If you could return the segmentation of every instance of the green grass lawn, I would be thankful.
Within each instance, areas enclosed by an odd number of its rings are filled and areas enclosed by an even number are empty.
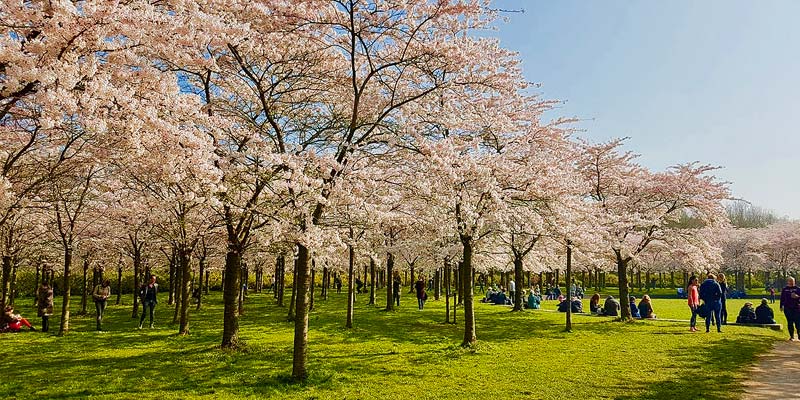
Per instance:
[[[287,378],[291,370],[292,324],[285,321],[286,309],[275,306],[271,294],[250,295],[239,332],[247,347],[238,352],[220,351],[222,305],[218,292],[208,297],[202,311],[191,313],[191,336],[176,336],[177,326],[171,325],[172,313],[163,300],[157,309],[156,329],[136,330],[137,322],[130,318],[130,306],[109,306],[105,326],[109,332],[95,333],[93,317],[73,317],[71,333],[61,338],[38,332],[0,335],[4,356],[0,362],[0,393],[9,398],[168,398],[393,399],[482,399],[538,399],[571,398],[598,399],[667,399],[684,398],[729,399],[739,397],[746,367],[787,333],[760,328],[728,326],[723,334],[690,333],[686,324],[663,322],[618,323],[607,318],[575,316],[573,333],[563,333],[564,314],[544,311],[513,313],[507,307],[476,304],[478,346],[464,351],[458,346],[463,333],[459,308],[459,325],[444,324],[444,301],[429,301],[424,312],[417,311],[414,297],[405,293],[399,311],[387,313],[366,304],[366,296],[358,296],[353,330],[344,329],[345,294],[333,295],[326,302],[318,298],[310,320],[310,380],[305,384],[291,384]],[[656,313],[665,318],[689,318],[684,300],[654,300]],[[39,326],[30,299],[20,299],[17,307]],[[731,312],[734,320],[740,304],[732,301]],[[545,309],[553,309],[555,301],[545,302]]]

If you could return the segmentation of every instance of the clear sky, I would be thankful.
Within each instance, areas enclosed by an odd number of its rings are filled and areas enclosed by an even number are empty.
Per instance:
[[[583,137],[596,141],[617,137],[630,137],[626,148],[642,155],[639,162],[650,168],[658,170],[677,163],[696,161],[725,167],[716,175],[732,183],[733,194],[785,217],[800,218],[800,41],[800,0],[645,0],[631,1],[547,0],[495,0],[494,6],[505,9],[525,9],[524,14],[507,14],[508,22],[500,24],[498,34],[504,46],[520,52],[526,77],[543,85],[540,90],[545,98],[566,100],[558,115],[582,118]]]

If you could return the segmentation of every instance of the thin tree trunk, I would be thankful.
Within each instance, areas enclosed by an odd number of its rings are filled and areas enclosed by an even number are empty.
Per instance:
[[[354,308],[355,294],[353,289],[355,256],[353,244],[348,244],[348,279],[347,292],[348,296],[346,322],[346,328],[352,328]],[[353,239],[353,231],[351,227],[350,232],[350,238]],[[370,262],[374,269],[374,262],[372,258],[370,258]]]
[[[572,252],[572,245],[571,241],[567,240],[566,245],[566,282],[570,285],[571,280],[572,270],[571,264]],[[571,333],[572,327],[572,297],[569,292],[570,292],[570,286],[566,289],[568,293],[567,300],[568,304],[566,312],[566,331]]]
[[[315,283],[315,277],[314,260],[312,260],[311,278],[310,281],[310,293],[309,306],[308,310],[309,312],[313,311],[314,307]]]
[[[178,280],[176,262],[175,255],[175,251],[173,248],[172,254],[169,259],[169,284],[168,305],[173,305],[175,302],[175,294],[177,290],[178,283],[176,281]]]
[[[134,272],[133,287],[132,294],[133,292],[133,305],[132,318],[134,319],[138,318],[139,299],[139,295],[138,291],[139,287],[139,281],[141,262],[141,258],[139,253],[134,250],[133,259]]]
[[[64,249],[63,295],[62,306],[62,312],[58,336],[65,336],[69,330],[69,318],[70,314],[69,310],[71,289],[70,284],[70,269],[72,262],[72,250],[69,246]]]
[[[522,298],[522,290],[519,289],[522,287],[523,271],[523,265],[522,254],[520,254],[515,251],[513,263],[514,264],[515,286],[515,291],[513,300],[514,304],[512,311],[523,311]]]
[[[88,290],[87,287],[87,283],[89,264],[88,260],[84,259],[82,264],[83,270],[83,275],[81,291],[81,308],[80,315],[87,315],[87,294]]]
[[[295,278],[297,291],[295,308],[296,310],[294,336],[293,357],[292,378],[297,381],[305,381],[308,375],[307,370],[308,323],[309,319],[309,315],[308,311],[309,301],[308,290],[309,292],[309,251],[303,244],[297,244],[298,250],[298,261],[296,265]]]
[[[226,256],[225,269],[225,279],[223,279],[223,301],[224,305],[223,320],[223,335],[221,347],[231,349],[238,347],[238,342],[239,316],[237,306],[237,300],[239,288],[239,281],[238,276],[241,265],[241,250],[233,244],[229,243]]]
[[[293,265],[293,271],[292,278],[293,276],[292,291],[288,312],[287,317],[287,321],[295,321],[295,312],[296,300],[298,289],[298,285],[297,281],[298,279],[297,270],[298,266],[297,265],[298,261],[299,260],[295,259]]]
[[[118,272],[117,292],[116,305],[118,305],[121,303],[122,287],[122,277],[123,269],[121,265],[118,268],[117,272]]]
[[[394,311],[393,292],[393,276],[394,260],[394,256],[391,252],[387,254],[386,271],[386,277],[387,281],[386,290],[387,299],[385,311]]]
[[[199,260],[199,272],[198,277],[199,275],[198,284],[199,286],[197,290],[197,305],[196,309],[200,311],[202,304],[202,299],[204,286],[203,283],[203,279],[205,272],[205,256],[202,256]]]
[[[464,302],[464,325],[465,323],[464,337],[462,343],[462,347],[469,347],[477,342],[473,304],[473,298],[472,287],[470,286],[465,291]],[[471,280],[472,262],[472,237],[461,236],[461,240],[463,248],[463,260],[461,264],[461,276],[462,282],[465,282],[465,286],[469,286]]]
[[[277,302],[278,306],[283,307],[285,306],[284,301],[284,287],[285,265],[285,255],[279,255],[276,261],[276,270],[275,289],[277,292]]]
[[[179,335],[189,335],[189,307],[191,300],[192,279],[191,256],[191,250],[187,248],[182,248],[178,250],[179,268],[181,275],[181,286]]]
[[[370,270],[370,286],[369,305],[375,305],[376,289],[376,266],[373,258],[370,256],[370,262],[369,266]]]
[[[617,254],[617,265],[619,280],[619,300],[621,308],[621,320],[626,321],[631,319],[631,313],[628,299],[629,295],[627,271],[628,261],[622,258],[618,251]]]
[[[446,258],[444,262],[444,266],[445,274],[444,272],[445,290],[445,295],[446,323],[450,323],[450,269]]]
[[[2,299],[0,299],[0,304],[4,307],[9,303],[8,301],[10,297],[10,278],[12,266],[12,260],[11,256],[5,255],[2,258]]]

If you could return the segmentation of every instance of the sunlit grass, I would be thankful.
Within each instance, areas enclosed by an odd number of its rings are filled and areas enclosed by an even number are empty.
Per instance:
[[[378,398],[383,399],[440,398],[685,398],[728,399],[737,397],[745,367],[786,333],[757,328],[728,326],[723,334],[689,333],[686,324],[648,321],[624,324],[605,318],[576,315],[573,333],[563,333],[564,314],[544,311],[513,313],[507,307],[476,304],[478,344],[474,349],[460,349],[462,313],[458,308],[458,325],[444,324],[444,301],[429,301],[424,312],[417,311],[414,299],[406,294],[398,311],[389,313],[365,304],[366,297],[358,297],[353,330],[344,329],[345,295],[333,295],[326,302],[318,298],[310,320],[310,380],[302,385],[289,383],[293,325],[285,321],[286,309],[275,306],[271,294],[251,294],[241,321],[241,339],[247,344],[240,352],[219,351],[223,313],[219,293],[206,298],[202,311],[191,313],[191,336],[176,336],[177,326],[169,324],[173,313],[164,302],[156,308],[156,329],[137,330],[138,321],[131,319],[129,305],[109,307],[104,333],[93,332],[93,317],[74,317],[70,334],[61,338],[37,332],[0,335],[5,355],[0,362],[0,392],[11,398],[218,398]],[[684,300],[655,299],[654,308],[661,318],[689,318]],[[30,299],[21,299],[19,309],[39,325]],[[732,321],[743,300],[731,301]],[[554,309],[555,301],[545,302],[545,309]]]

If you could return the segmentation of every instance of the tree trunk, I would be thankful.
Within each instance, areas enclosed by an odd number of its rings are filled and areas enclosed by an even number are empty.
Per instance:
[[[435,272],[433,284],[434,284],[434,300],[438,301],[440,296],[441,290],[440,291],[441,285],[442,275],[443,271],[439,268]]]
[[[178,283],[176,282],[178,279],[178,275],[175,257],[175,253],[174,248],[171,257],[170,255],[169,264],[169,284],[168,305],[173,305],[175,302],[175,294],[177,290]]]
[[[276,268],[275,287],[277,298],[277,302],[278,306],[283,307],[285,306],[284,301],[284,293],[285,261],[285,255],[278,255],[276,262]]]
[[[121,265],[118,268],[117,272],[118,272],[117,292],[116,305],[118,305],[121,303],[122,287],[122,277],[123,269]]]
[[[315,277],[314,261],[312,260],[311,278],[310,281],[310,295],[309,306],[308,310],[309,312],[313,311],[314,307]]]
[[[370,284],[369,305],[375,305],[376,291],[376,266],[373,258],[370,256],[370,262],[369,266],[370,270]]]
[[[353,286],[354,282],[354,272],[355,254],[353,244],[348,244],[348,253],[349,257],[348,262],[348,274],[347,293],[348,297],[347,304],[346,328],[352,328],[354,308],[355,294]],[[374,268],[374,260],[370,256],[370,265]],[[371,295],[372,304],[374,304],[374,289]],[[353,232],[351,227],[350,232],[350,238],[353,239]],[[374,278],[373,283],[374,285]]]
[[[446,323],[450,323],[450,269],[447,261],[445,258],[444,266],[445,296],[446,304],[445,302],[446,314]]]
[[[182,301],[181,294],[180,290],[182,286],[183,277],[181,269],[179,257],[176,250],[174,248],[173,252],[174,264],[174,283],[173,290],[175,291],[174,300],[173,324],[179,324],[180,312],[182,305]]]
[[[205,279],[204,290],[204,294],[208,295],[209,291],[209,279],[210,271],[206,270],[205,273]]]
[[[512,311],[523,311],[522,296],[521,284],[523,277],[523,262],[521,254],[514,254],[514,277],[516,288],[515,286],[514,300],[513,298],[514,305]]]
[[[189,335],[189,306],[191,302],[192,277],[191,258],[191,250],[182,246],[178,251],[179,269],[181,275],[180,310],[179,333],[181,335]]]
[[[87,315],[87,293],[88,295],[87,283],[89,264],[88,260],[84,259],[82,264],[83,268],[83,275],[81,291],[81,308],[80,315]]]
[[[203,279],[205,272],[205,256],[202,256],[199,260],[199,275],[197,293],[197,305],[196,309],[200,311],[202,304],[202,299],[204,286],[203,283]]]
[[[72,249],[68,247],[64,249],[63,295],[62,306],[62,312],[58,336],[65,336],[69,330],[69,321],[70,311],[69,313],[71,287],[70,282],[70,269],[72,262]]]
[[[237,306],[237,300],[239,288],[239,281],[238,276],[241,266],[241,250],[233,244],[229,243],[226,256],[225,267],[225,279],[223,279],[223,301],[224,305],[223,320],[223,335],[221,347],[231,349],[238,347],[238,342],[239,316]]]
[[[295,278],[297,291],[295,308],[296,310],[294,336],[293,357],[292,378],[296,381],[305,381],[308,375],[307,370],[308,323],[309,319],[308,309],[309,303],[308,291],[309,287],[309,251],[303,244],[297,244],[298,250],[298,261],[296,265]]]
[[[4,307],[9,304],[10,292],[10,284],[11,278],[10,278],[12,266],[12,257],[5,254],[2,258],[2,299],[0,299],[0,305]]]
[[[290,301],[288,309],[287,318],[288,321],[295,321],[295,306],[298,288],[297,281],[298,277],[297,272],[297,265],[298,261],[296,258],[293,263],[293,271],[292,275],[293,279],[292,288],[292,292]]]
[[[10,299],[9,304],[14,305],[18,293],[17,286],[17,278],[18,260],[15,255],[12,262],[12,266],[10,288]]]
[[[465,327],[464,332],[464,336],[461,347],[469,347],[477,342],[474,314],[473,301],[473,294],[472,287],[468,284],[471,282],[472,262],[472,237],[461,236],[461,240],[463,248],[463,262],[460,264],[461,270],[460,276],[464,285],[468,287],[465,291],[464,302],[464,321]]]
[[[631,319],[631,313],[628,299],[629,295],[628,284],[628,276],[627,272],[628,260],[623,259],[618,251],[616,255],[617,259],[617,265],[619,280],[619,300],[621,308],[621,320],[626,321]]]
[[[572,331],[572,297],[570,293],[571,287],[572,269],[571,265],[572,251],[572,245],[571,241],[567,240],[566,245],[566,281],[568,285],[567,290],[568,295],[566,301],[568,302],[568,306],[566,312],[566,325],[565,329],[568,333]]]
[[[327,300],[328,294],[328,287],[329,275],[330,271],[327,267],[327,266],[323,268],[322,289],[322,296],[323,300]]]
[[[391,253],[387,253],[386,272],[386,277],[387,281],[386,290],[387,299],[385,311],[394,311],[393,294],[393,277],[394,259],[394,255]]]
[[[139,295],[138,291],[139,287],[139,280],[141,263],[141,259],[140,254],[136,251],[134,251],[133,258],[134,273],[133,286],[133,305],[132,318],[134,319],[138,318],[139,299]]]
[[[414,285],[416,281],[415,278],[415,269],[414,264],[410,264],[410,273],[409,294],[414,293]]]

